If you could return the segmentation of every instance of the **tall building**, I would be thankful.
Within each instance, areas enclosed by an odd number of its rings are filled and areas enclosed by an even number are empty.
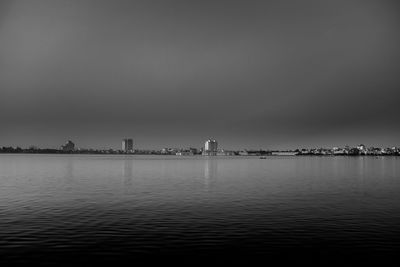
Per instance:
[[[215,140],[210,139],[206,141],[204,147],[203,155],[213,156],[217,155],[218,148],[218,144],[216,140]]]
[[[133,140],[131,139],[123,139],[122,142],[122,150],[125,152],[132,152],[133,150]]]
[[[61,148],[63,151],[70,152],[75,150],[75,145],[72,141],[68,140],[65,144],[66,145],[62,145]]]

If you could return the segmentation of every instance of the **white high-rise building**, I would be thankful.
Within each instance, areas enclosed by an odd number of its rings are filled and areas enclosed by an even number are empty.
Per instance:
[[[206,155],[213,156],[217,155],[218,147],[218,142],[216,140],[210,139],[206,141],[204,147],[203,155]]]
[[[122,150],[125,152],[132,152],[133,150],[133,140],[131,139],[123,139],[122,142]]]

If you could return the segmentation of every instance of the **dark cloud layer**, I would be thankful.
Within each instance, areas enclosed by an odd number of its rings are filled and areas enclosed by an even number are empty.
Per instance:
[[[203,140],[211,136],[217,138],[223,146],[232,148],[251,147],[271,148],[301,146],[338,145],[355,142],[368,142],[375,145],[400,145],[399,107],[400,63],[400,42],[399,5],[394,1],[368,1],[355,0],[317,1],[108,1],[17,0],[0,2],[0,145],[24,145],[57,146],[70,137],[83,147],[118,147],[120,139],[132,135],[139,147],[200,146]]]

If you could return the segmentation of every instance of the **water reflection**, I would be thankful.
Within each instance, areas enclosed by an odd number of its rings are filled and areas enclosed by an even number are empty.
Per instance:
[[[65,169],[65,173],[64,177],[66,181],[72,182],[75,177],[75,170],[74,163],[75,163],[73,158],[72,157],[68,157],[66,161]]]
[[[129,186],[132,184],[133,170],[133,161],[130,159],[125,159],[123,162],[123,168],[124,184],[125,186]]]
[[[204,184],[206,189],[210,189],[216,182],[217,177],[218,173],[218,160],[214,158],[209,158],[204,161]]]

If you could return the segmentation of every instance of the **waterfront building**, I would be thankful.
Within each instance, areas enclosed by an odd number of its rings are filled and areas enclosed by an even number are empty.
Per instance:
[[[192,156],[194,155],[193,152],[189,151],[180,151],[175,154],[178,156]]]
[[[61,150],[65,151],[66,152],[70,152],[75,150],[75,144],[70,140],[69,140],[65,143],[66,144],[61,146]]]
[[[206,141],[204,146],[203,155],[212,156],[216,156],[218,151],[218,144],[216,140],[210,139]]]
[[[189,150],[193,155],[198,154],[199,154],[199,152],[197,148],[189,148]]]
[[[164,148],[159,152],[162,154],[170,155],[174,155],[179,152],[183,151],[183,149],[177,148]]]
[[[346,154],[346,150],[344,149],[336,148],[338,149],[334,149],[333,152],[334,155],[345,155]]]
[[[241,156],[248,156],[249,154],[247,150],[241,150],[241,152],[240,150],[238,154]]]
[[[218,149],[217,154],[217,156],[233,156],[236,154],[232,151],[222,149]]]
[[[361,144],[358,146],[357,147],[358,151],[359,149],[359,154],[365,155],[366,153],[367,155],[367,150],[365,145]]]
[[[133,140],[131,139],[123,139],[122,142],[122,150],[125,152],[133,152]]]

